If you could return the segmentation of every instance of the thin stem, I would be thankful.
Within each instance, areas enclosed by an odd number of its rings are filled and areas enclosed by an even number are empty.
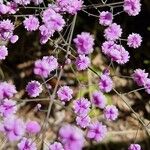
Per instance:
[[[88,12],[84,10],[81,10],[85,13],[89,15],[87,16],[93,16],[94,17],[99,18],[99,16]]]
[[[124,3],[123,1],[121,2],[117,2],[106,4],[96,4],[84,6],[83,9],[89,9],[93,8],[93,6],[97,8],[108,7],[116,5],[120,5]]]
[[[141,88],[139,88],[126,93],[121,94],[123,95],[127,95],[141,90],[146,89],[143,87]]]
[[[149,129],[148,131],[147,127],[143,121],[137,114],[133,109],[127,102],[126,99],[129,99],[127,98],[123,95],[119,93],[116,89],[113,88],[113,90],[123,101],[130,109],[138,120],[142,125],[146,132],[148,136],[150,136]]]

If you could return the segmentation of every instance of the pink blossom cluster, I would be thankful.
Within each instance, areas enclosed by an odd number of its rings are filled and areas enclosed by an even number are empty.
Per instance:
[[[133,71],[135,72],[132,74],[132,75],[133,80],[138,84],[136,85],[140,86],[144,87],[145,91],[149,94],[150,94],[150,78],[148,78],[148,76],[149,74],[145,72],[146,71],[141,69],[137,69]]]
[[[58,65],[57,58],[56,58],[53,56],[44,56],[43,58],[35,61],[34,74],[37,75],[42,76],[40,77],[47,78],[50,74],[51,72],[57,69]]]
[[[83,0],[56,0],[56,4],[60,9],[60,11],[69,13],[70,14],[74,15],[75,14],[80,10],[81,10],[83,4]]]
[[[119,112],[116,106],[107,104],[105,93],[111,92],[113,88],[113,81],[108,70],[104,70],[99,77],[98,88],[99,86],[99,91],[94,91],[91,95],[90,99],[83,97],[78,98],[71,103],[75,117],[76,125],[70,124],[64,124],[60,127],[57,140],[49,145],[49,150],[81,150],[83,149],[86,138],[98,142],[102,141],[107,136],[107,126],[102,122],[92,118],[90,113],[96,108],[103,113],[103,118],[107,121],[114,121],[119,117]],[[15,15],[22,7],[26,9],[28,4],[29,8],[33,5],[37,8],[35,12],[41,12],[38,14],[26,15],[22,23],[25,29],[30,32],[34,32],[38,31],[40,35],[40,44],[46,44],[57,32],[60,36],[62,30],[67,26],[69,22],[66,16],[75,15],[81,10],[85,8],[83,0],[57,0],[45,7],[45,2],[42,0],[12,0],[9,2],[5,1],[4,3],[0,3],[0,15]],[[20,150],[37,150],[36,142],[27,135],[35,135],[41,131],[41,126],[37,121],[29,120],[25,121],[17,117],[16,113],[18,109],[17,102],[13,98],[17,92],[15,86],[7,82],[0,82],[0,115],[2,119],[0,123],[0,130],[6,137],[9,141],[13,142],[18,141],[17,148]],[[126,41],[129,48],[133,48],[135,49],[141,46],[142,38],[138,33],[132,33],[128,35],[127,39],[122,39],[123,33],[123,28],[118,24],[114,22],[114,13],[110,11],[100,11],[99,18],[99,24],[104,26],[104,37],[106,41],[103,43],[101,48],[103,53],[114,62],[120,64],[124,64],[128,62],[130,57],[129,53],[122,44],[122,40]],[[74,45],[77,56],[74,61],[77,70],[80,71],[85,70],[92,65],[89,55],[94,52],[94,37],[88,32],[80,32],[72,41]],[[0,60],[4,60],[8,54],[8,50],[4,42],[16,43],[19,38],[18,36],[14,34],[16,26],[10,19],[4,19],[0,21],[0,39],[2,43],[0,46]],[[40,59],[36,60],[34,64],[34,74],[40,77],[44,80],[50,76],[55,71],[59,69],[58,58],[55,56],[49,55],[51,56],[44,56]],[[150,78],[148,78],[148,73],[141,69],[136,69],[132,75],[133,80],[140,86],[143,86],[148,94],[150,94]],[[65,85],[58,88],[56,92],[58,99],[65,105],[70,102],[74,95],[73,90],[70,86]],[[123,9],[129,16],[137,16],[141,10],[140,0],[124,0]],[[43,85],[47,82],[41,83],[36,80],[32,80],[26,84],[26,91],[28,95],[33,98],[38,97],[43,91]],[[72,55],[71,50],[71,45],[66,42],[62,47],[62,49],[67,51],[65,64],[70,65],[72,62],[68,55]],[[131,144],[127,150],[141,150],[140,144]],[[42,104],[37,104],[38,110],[40,110]],[[64,41],[63,37],[57,41]],[[68,46],[69,50],[66,50],[66,45]],[[40,6],[44,6],[41,10]]]
[[[64,102],[70,101],[72,98],[73,90],[68,86],[62,86],[62,88],[61,86],[57,92],[57,94],[60,100]]]
[[[113,82],[111,78],[108,74],[103,74],[100,76],[99,83],[99,87],[102,92],[106,92],[107,93],[111,91],[113,87]]]
[[[129,150],[141,150],[141,146],[138,144],[131,144],[128,149]]]
[[[25,149],[23,148],[27,148],[26,146],[33,148],[36,150],[36,146],[34,142],[31,145],[32,140],[30,139],[23,138],[27,133],[32,134],[36,134],[40,132],[41,128],[40,124],[36,121],[29,121],[26,123],[21,119],[16,116],[17,111],[18,109],[17,102],[14,100],[13,99],[14,95],[17,93],[16,88],[14,85],[7,82],[1,82],[0,85],[0,114],[1,118],[0,127],[0,131],[4,134],[8,141],[12,142],[19,141],[20,139],[20,143],[18,143],[18,149],[23,150]],[[30,87],[31,92],[34,96],[34,89]]]
[[[32,3],[35,5],[39,5],[39,4],[43,3],[43,0],[13,0],[16,4],[21,5],[28,5]]]
[[[1,20],[0,23],[0,39],[3,43],[4,42],[10,41],[12,43],[16,43],[19,37],[16,35],[14,35],[14,31],[15,27],[13,23],[12,24],[11,20],[7,19],[5,20]],[[6,46],[5,45],[1,45],[0,48],[0,60],[4,60],[6,57],[7,55],[8,57],[8,51]]]
[[[85,55],[91,54],[93,52],[94,40],[93,36],[91,35],[89,34],[91,33],[86,32],[82,32],[82,33],[77,35],[77,37],[73,40],[75,44],[76,50],[77,48],[77,53],[79,54],[78,57],[77,57],[75,62],[77,70],[83,70],[87,69],[90,65],[90,58],[87,56]]]
[[[15,1],[11,1],[9,2],[5,3],[7,4],[1,3],[0,4],[0,13],[1,15],[8,14],[15,14],[18,10],[18,6],[16,2]]]
[[[111,59],[111,61],[114,61],[118,63],[119,64],[124,64],[128,62],[130,57],[129,53],[121,44],[121,38],[123,30],[122,30],[121,26],[115,23],[113,23],[113,15],[111,12],[105,11],[101,11],[99,17],[99,23],[104,26],[109,26],[104,29],[104,36],[107,41],[106,41],[103,43],[101,48],[103,53]],[[134,7],[139,7],[140,5],[140,1],[138,0],[124,0],[124,10],[131,15],[137,15],[138,10]],[[131,33],[127,38],[127,45],[132,48],[138,48],[140,45],[141,47],[142,38],[139,34],[135,33]],[[136,13],[132,12],[132,9],[135,9]]]
[[[138,15],[141,10],[141,5],[140,0],[124,0],[124,4],[123,7],[125,12],[129,14],[127,15],[134,16]]]

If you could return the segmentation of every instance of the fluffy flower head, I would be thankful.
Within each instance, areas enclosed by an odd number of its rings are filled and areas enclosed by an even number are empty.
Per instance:
[[[94,39],[92,35],[91,35],[87,32],[82,32],[82,33],[77,35],[77,37],[73,40],[77,49],[78,54],[89,54],[93,52]]]
[[[70,101],[72,98],[73,90],[68,86],[62,86],[62,88],[61,86],[57,92],[57,94],[60,100],[66,102],[66,101]]]
[[[64,146],[64,149],[67,150],[82,150],[84,142],[84,138],[83,134],[81,130],[75,126],[67,124],[67,125],[62,126],[59,131],[59,136],[61,141]]]

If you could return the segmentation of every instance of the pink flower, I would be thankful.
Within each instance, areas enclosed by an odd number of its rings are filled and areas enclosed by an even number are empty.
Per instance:
[[[61,86],[57,92],[57,94],[60,100],[66,102],[66,101],[70,101],[72,98],[73,90],[68,86],[63,86],[62,88]]]
[[[148,77],[145,81],[144,87],[146,92],[149,94],[150,94],[150,79]]]
[[[89,99],[82,98],[75,100],[73,103],[73,108],[75,113],[80,116],[84,116],[87,115],[90,110],[90,107],[91,103],[87,100]]]
[[[141,146],[138,144],[131,144],[128,149],[129,150],[141,150]]]
[[[83,2],[82,0],[56,0],[56,4],[59,6],[61,11],[64,12],[68,12],[70,14],[74,15],[75,14],[80,10],[81,10]]]
[[[77,125],[78,125],[82,128],[86,128],[89,124],[91,120],[91,118],[87,115],[85,116],[78,116],[76,117],[76,121]]]
[[[39,22],[38,18],[34,17],[36,16],[31,15],[27,18],[25,18],[25,20],[23,22],[24,26],[27,30],[28,31],[33,31],[37,30],[39,26]]]
[[[9,98],[13,97],[13,95],[17,93],[16,88],[15,86],[9,83],[5,82],[1,82],[0,85],[0,100],[7,98]]]
[[[148,73],[145,73],[145,70],[140,69],[136,69],[132,75],[133,79],[138,85],[138,86],[142,86],[146,84],[145,83],[148,77]]]
[[[10,1],[12,2],[7,2],[8,12],[10,14],[15,14],[19,9],[18,10],[18,5],[14,2]]]
[[[112,80],[108,75],[102,74],[99,81],[99,87],[102,92],[110,92],[112,90],[113,86],[113,81]]]
[[[44,24],[45,25],[41,25],[39,28],[40,32],[40,42],[41,44],[45,44],[49,39],[51,37],[52,37],[55,31],[56,30],[54,30],[50,27]]]
[[[122,45],[118,45],[116,44],[112,41],[107,41],[103,43],[102,46],[102,52],[106,55],[113,61],[117,62],[119,64],[124,64],[128,62],[130,57],[128,51],[126,51]]]
[[[40,76],[46,78],[48,77],[50,73],[56,69],[57,69],[58,65],[57,59],[55,57],[51,56],[44,56],[43,58],[36,61],[35,64],[34,72],[35,74]]]
[[[125,50],[123,46],[121,45],[115,45],[114,47],[114,51],[115,49],[118,54],[119,54],[118,57],[119,55],[118,59],[114,60],[119,64],[124,64],[128,62],[130,57],[129,54],[129,52]]]
[[[139,34],[135,33],[133,33],[129,35],[127,39],[127,44],[129,47],[138,48],[140,45],[141,47],[142,38]]]
[[[40,132],[41,128],[40,124],[36,121],[29,121],[28,123],[27,121],[26,127],[26,131],[31,134],[36,134]]]
[[[36,143],[31,139],[23,138],[20,143],[17,144],[18,150],[37,150]]]
[[[96,122],[91,123],[88,128],[87,135],[88,138],[94,140],[98,142],[103,140],[106,135],[107,131],[107,129],[105,125],[104,125],[100,122],[96,121]]]
[[[119,24],[118,26],[116,23],[111,24],[108,28],[107,26],[106,30],[105,28],[104,35],[107,40],[112,40],[113,41],[117,40],[121,37],[122,33],[122,30]]]
[[[73,40],[77,49],[78,54],[89,54],[93,52],[94,39],[92,35],[89,34],[91,33],[86,32],[82,32],[82,33],[77,35],[77,37]]]
[[[13,0],[14,2],[20,5],[26,5],[30,4],[31,0]]]
[[[3,41],[9,40],[12,36],[13,35],[14,27],[13,22],[12,24],[11,20],[7,19],[8,20],[4,20],[0,21],[0,39]]]
[[[105,107],[106,103],[106,99],[103,93],[99,91],[97,91],[93,93],[92,98],[92,103],[96,106],[102,109]]]
[[[124,4],[123,7],[125,12],[129,14],[127,15],[134,16],[138,15],[141,10],[141,7],[140,0],[124,0]]]
[[[10,99],[5,99],[1,102],[0,107],[0,112],[1,116],[6,117],[10,116],[16,113],[17,109],[16,102]]]
[[[110,50],[113,50],[115,44],[114,41],[105,41],[102,45],[102,51],[104,54],[109,56]]]
[[[18,41],[19,37],[17,35],[13,35],[10,39],[11,44],[12,43],[16,43]]]
[[[101,13],[100,11],[99,22],[100,24],[106,26],[111,25],[113,20],[113,14],[110,12],[106,11],[102,11]]]
[[[7,55],[8,57],[8,51],[6,46],[0,46],[0,60],[4,60],[6,57]]]
[[[77,70],[79,71],[84,70],[88,68],[90,64],[90,60],[89,57],[88,57],[84,55],[79,55],[76,59],[75,63],[76,65]]]
[[[0,131],[4,133],[5,133],[5,134],[9,141],[16,141],[20,140],[23,136],[25,132],[25,126],[24,122],[20,119],[13,117],[15,116],[11,116],[3,119],[5,120],[2,122],[1,121],[0,127]]]
[[[9,7],[8,9],[7,5],[4,4],[0,4],[0,14],[7,14],[8,12]]]
[[[42,91],[42,85],[37,81],[32,81],[28,83],[26,87],[26,91],[27,91],[29,96],[31,97],[35,97],[39,96],[39,95]]]
[[[112,105],[107,105],[104,110],[104,116],[107,120],[112,121],[117,119],[118,115],[118,108],[117,110],[116,106]]]
[[[82,149],[84,145],[84,138],[83,134],[81,130],[75,126],[67,124],[67,125],[62,126],[59,131],[59,135],[60,139],[64,146],[64,149],[67,150],[82,150]]]
[[[49,146],[49,150],[64,150],[64,149],[61,143],[59,142],[55,142]]]
[[[44,2],[42,1],[44,0],[30,0],[35,4],[33,5],[38,5]]]
[[[42,19],[46,26],[52,30],[57,31],[61,31],[63,28],[65,24],[65,21],[61,15],[53,10],[53,9],[49,7],[45,10],[44,10]]]

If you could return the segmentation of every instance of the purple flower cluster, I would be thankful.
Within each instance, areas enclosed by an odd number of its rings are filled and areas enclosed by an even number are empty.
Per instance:
[[[52,144],[51,145],[50,143],[49,150],[64,150],[64,149],[61,143],[59,142],[55,142]]]
[[[100,24],[104,26],[108,26],[112,24],[113,18],[113,14],[110,12],[106,11],[102,11],[101,13],[100,11],[99,22]]]
[[[41,128],[40,124],[36,121],[28,121],[26,124],[26,132],[32,134],[36,134],[40,132]]]
[[[106,92],[106,93],[111,91],[113,87],[113,82],[109,75],[105,74],[103,74],[100,76],[99,83],[99,87],[102,92]]]
[[[138,48],[140,45],[141,47],[142,38],[139,34],[135,33],[133,33],[129,35],[127,39],[127,44],[129,47]]]
[[[42,91],[42,87],[40,83],[37,81],[31,81],[31,83],[30,81],[26,87],[26,91],[27,91],[29,96],[31,97],[35,97],[39,96],[39,95]]]
[[[141,10],[141,7],[140,0],[124,0],[124,6],[123,7],[125,12],[129,14],[127,15],[134,16],[138,15]]]
[[[77,13],[77,12],[81,10],[83,2],[82,0],[56,0],[56,5],[58,5],[58,6],[62,12],[66,12],[73,15]]]
[[[27,31],[33,31],[37,30],[39,26],[39,22],[38,18],[34,17],[36,16],[30,15],[29,17],[25,18],[25,20],[23,22],[25,29],[27,29]]]
[[[124,64],[128,62],[130,57],[128,51],[126,51],[122,45],[115,44],[113,41],[105,41],[102,45],[102,52],[106,55],[113,61],[117,62],[119,64]]]
[[[12,39],[14,35],[13,34],[15,28],[12,22],[10,21],[12,20],[6,19],[8,20],[4,20],[0,21],[0,38],[2,41],[6,41],[9,40],[7,41],[11,40],[11,37]]]
[[[88,116],[88,112],[89,114],[91,103],[87,100],[89,99],[81,98],[76,100],[73,102],[73,109],[76,115],[77,115],[76,120],[77,125],[78,125],[83,128],[86,128],[89,124],[91,120],[92,119]]]
[[[61,86],[57,92],[57,94],[60,100],[64,102],[70,101],[72,98],[73,90],[68,86],[62,86],[62,88]]]
[[[91,104],[88,99],[85,98],[81,98],[76,100],[73,102],[73,106],[74,112],[77,114],[75,115],[82,116],[86,116],[90,110],[90,106]]]
[[[44,24],[39,27],[40,33],[40,40],[41,44],[45,44],[52,35],[53,37],[54,32],[57,31],[61,31],[63,28],[65,24],[65,20],[63,19],[62,15],[61,15],[55,11],[55,10],[50,7],[47,8],[47,9],[43,11],[42,18],[42,20]]]
[[[18,150],[37,150],[36,143],[31,139],[24,138],[20,141],[21,142],[17,144]]]
[[[5,100],[1,101],[0,108],[0,114],[2,117],[6,117],[11,116],[16,113],[17,109],[16,102],[10,99],[3,99]]]
[[[137,83],[138,86],[143,86],[145,90],[149,95],[150,93],[150,78],[148,78],[148,76],[149,74],[145,72],[145,70],[140,69],[136,69],[132,75],[133,80]]]
[[[1,3],[0,4],[0,13],[1,15],[8,14],[15,14],[16,13],[18,9],[17,8],[17,3],[11,1],[9,2],[5,3],[7,4]]]
[[[88,128],[87,135],[88,138],[94,140],[98,142],[103,140],[106,135],[107,131],[107,129],[105,125],[104,125],[100,122],[96,122],[98,121],[91,123]]]
[[[82,33],[77,35],[77,37],[73,40],[75,44],[76,50],[77,48],[77,53],[79,54],[77,58],[76,57],[76,62],[75,62],[77,70],[83,70],[87,69],[90,65],[90,60],[88,56],[85,56],[93,52],[94,40],[93,36],[91,35],[89,34],[91,33],[86,32],[82,32]]]
[[[9,41],[12,43],[16,43],[19,37],[16,35],[14,35],[14,28],[15,30],[14,24],[10,21],[12,20],[6,19],[8,20],[1,20],[0,23],[0,40],[4,42]],[[0,60],[4,60],[8,54],[8,51],[6,46],[2,45],[1,47],[0,45]],[[3,7],[5,7],[4,4],[0,4],[0,12],[5,14],[4,11],[4,9],[7,9]]]
[[[107,41],[105,41],[102,45],[102,52],[106,55],[113,61],[117,62],[119,64],[124,64],[128,62],[130,57],[129,54],[121,44],[122,29],[121,26],[115,23],[113,23],[113,15],[111,12],[107,11],[102,11],[101,13],[100,11],[99,22],[100,24],[104,26],[108,26],[104,31],[104,37],[105,37]],[[124,0],[124,4],[123,7],[125,12],[132,16],[138,15],[139,12],[141,7],[140,0]],[[139,34],[135,33],[133,33],[129,35],[126,41],[128,46],[133,48],[137,48],[141,45],[142,39],[142,38]],[[118,39],[119,41],[120,44],[118,44]]]
[[[129,150],[141,150],[141,146],[138,144],[131,144],[128,149]]]
[[[20,140],[25,133],[25,126],[24,122],[20,119],[17,118],[13,116],[8,117],[4,118],[3,122],[0,123],[0,131],[4,133],[10,142],[11,141],[16,141]]]
[[[79,55],[76,59],[75,63],[76,65],[77,70],[79,71],[87,69],[90,65],[90,60],[88,56],[83,55]]]
[[[118,108],[117,110],[116,106],[112,105],[107,105],[104,110],[104,116],[106,119],[107,120],[112,121],[117,119],[118,115]]]
[[[44,0],[13,0],[16,4],[21,5],[27,5],[31,4],[32,1],[34,4],[34,5],[38,5],[44,2],[42,1]]]
[[[112,23],[110,26],[105,29],[104,33],[104,37],[108,40],[114,41],[119,39],[120,38],[122,34],[122,30],[119,24],[118,26],[116,23]]]
[[[12,98],[14,95],[15,94],[17,93],[16,88],[15,86],[9,83],[5,82],[1,82],[0,85],[0,100],[2,100],[6,98]]]
[[[75,44],[78,54],[86,54],[84,55],[89,54],[93,52],[94,40],[93,36],[91,35],[89,34],[91,33],[85,32],[80,33],[82,34],[77,35],[77,37],[73,40]]]
[[[57,59],[53,56],[44,56],[43,58],[36,61],[35,60],[35,65],[34,72],[35,74],[40,76],[44,78],[47,78],[50,74],[50,73],[56,69],[57,69],[58,65]]]
[[[106,98],[102,92],[98,91],[97,91],[93,93],[92,98],[92,102],[93,104],[101,109],[103,109],[105,107],[106,103]]]
[[[65,150],[82,150],[82,149],[84,145],[84,138],[83,133],[80,129],[75,126],[68,124],[63,126],[62,126],[59,131],[59,135],[60,141],[61,141],[63,145]]]
[[[146,71],[141,69],[136,69],[132,75],[133,79],[139,86],[143,86],[144,85],[146,80],[147,80],[148,76],[148,73],[144,72]]]
[[[87,115],[83,116],[78,116],[77,115],[76,120],[77,126],[78,124],[81,128],[85,128],[88,127],[89,123],[91,122],[91,118]]]
[[[8,54],[8,51],[6,46],[0,46],[0,60],[4,60]]]
[[[109,121],[115,121],[119,115],[117,107],[113,105],[108,105],[104,93],[110,92],[113,88],[113,83],[108,70],[105,70],[100,77],[98,85],[100,91],[95,91],[92,93],[90,101],[86,98],[82,97],[73,102],[73,110],[76,116],[75,120],[77,126],[69,124],[64,125],[59,129],[58,138],[59,141],[49,145],[49,150],[83,150],[85,140],[83,131],[77,127],[84,128],[87,138],[99,142],[103,140],[107,133],[107,127],[101,122],[92,120],[92,111],[95,109],[103,109],[98,111],[103,112],[104,118]],[[49,39],[51,40],[52,36],[57,32],[61,35],[64,28],[68,29],[70,23],[68,18],[69,15],[76,15],[83,7],[83,13],[86,6],[83,6],[83,0],[56,0],[55,2],[48,4],[41,0],[12,0],[9,2],[5,1],[0,3],[0,16],[5,15],[6,16],[15,14],[20,9],[24,8],[27,9],[33,9],[29,6],[35,5],[34,10],[35,8],[35,14],[29,15],[27,14],[22,22],[25,29],[30,32],[34,31],[38,31],[40,35],[40,43],[43,44],[47,43]],[[17,93],[15,85],[5,82],[0,82],[0,115],[2,118],[0,125],[0,130],[10,142],[20,141],[17,145],[19,150],[37,150],[36,142],[29,138],[25,138],[26,134],[34,136],[42,130],[40,124],[36,121],[31,120],[26,122],[15,116],[17,111],[17,102],[11,99]],[[114,62],[120,64],[124,64],[128,62],[130,57],[128,52],[122,44],[122,40],[127,42],[128,47],[136,49],[142,44],[142,37],[137,33],[131,33],[126,39],[122,39],[123,31],[120,25],[114,22],[113,21],[115,16],[114,12],[108,11],[101,11],[98,17],[99,19],[99,24],[105,26],[104,32],[104,36],[106,40],[102,45],[102,52]],[[89,56],[94,50],[94,37],[88,32],[81,32],[81,34],[77,34],[73,41],[77,54],[75,61],[76,68],[79,71],[87,69],[91,64]],[[0,20],[0,39],[2,43],[0,47],[0,60],[4,60],[8,54],[8,50],[6,46],[7,42],[16,43],[19,38],[14,32],[17,24],[12,22],[10,19]],[[53,56],[44,56],[43,58],[35,61],[34,68],[34,74],[44,78],[48,78],[50,74],[58,68],[58,60]],[[132,75],[133,79],[139,86],[143,86],[145,88],[146,92],[150,94],[150,79],[145,71],[146,70],[136,69]],[[129,16],[137,16],[141,10],[140,0],[124,0],[123,9]],[[33,98],[39,96],[42,91],[42,84],[35,80],[33,80],[26,85],[26,91],[29,96]],[[68,86],[61,86],[56,93],[61,102],[69,102],[73,97],[73,90]],[[62,36],[54,45],[62,41],[65,42],[61,45],[63,49],[70,48],[67,55],[64,66],[73,62],[69,56],[69,55],[73,55],[71,51],[71,44],[64,40]],[[131,144],[128,150],[142,150],[139,144]],[[40,110],[42,104],[37,104],[36,109]],[[19,18],[17,13],[15,18]],[[66,16],[68,17],[66,20],[63,18]],[[72,34],[70,31],[70,36],[72,39]],[[51,88],[47,87],[48,91]],[[87,7],[91,7],[92,5]]]

